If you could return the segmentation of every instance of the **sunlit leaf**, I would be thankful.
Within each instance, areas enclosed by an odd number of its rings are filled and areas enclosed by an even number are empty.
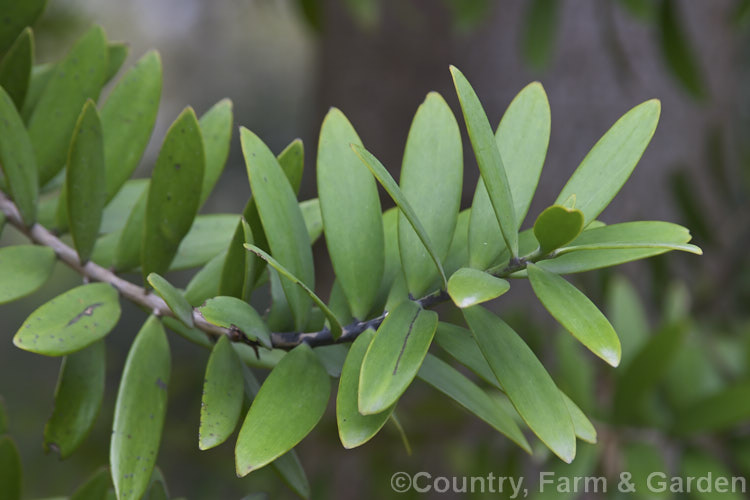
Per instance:
[[[659,119],[661,107],[660,101],[652,99],[633,108],[624,115],[605,133],[588,153],[566,184],[554,204],[563,204],[572,194],[577,196],[576,208],[585,214],[585,225],[596,219],[619,191],[630,176],[653,136]]]
[[[155,273],[152,273],[147,276],[147,280],[157,294],[164,300],[171,311],[175,314],[176,318],[189,327],[193,327],[193,311],[192,307],[179,290],[161,276]]]
[[[563,461],[570,463],[575,456],[575,431],[566,405],[557,387],[543,366],[523,340],[497,316],[480,306],[461,310],[481,350],[502,388],[518,412],[534,433]]]
[[[294,191],[278,162],[266,145],[254,134],[245,128],[241,128],[241,142],[254,199],[271,252],[276,260],[304,283],[310,290],[314,288],[315,280],[312,253],[306,227]],[[283,281],[282,286],[293,312],[296,330],[302,330],[306,326],[309,315],[311,300],[305,291],[290,281]]]
[[[70,138],[81,110],[88,99],[97,100],[105,78],[108,64],[107,43],[103,30],[95,25],[74,46],[63,61],[56,65],[53,74],[41,93],[28,122],[28,131],[36,156],[40,184],[45,186],[64,166]]]
[[[230,329],[236,328],[250,340],[256,340],[266,347],[271,348],[270,333],[266,324],[260,316],[250,304],[234,297],[219,296],[208,300],[197,310],[209,323]]]
[[[269,374],[252,403],[239,434],[235,450],[236,468],[238,476],[243,476],[268,464],[290,450],[304,438],[316,425],[324,413],[330,394],[330,382],[327,374],[310,347],[303,343],[288,353]]]
[[[166,335],[158,319],[152,316],[148,319],[139,332],[130,348],[123,372],[116,401],[112,436],[110,446],[110,463],[113,480],[118,500],[135,500],[141,498],[148,487],[158,451],[167,408],[167,388],[170,376],[170,353]]]
[[[60,356],[78,351],[104,337],[116,325],[120,315],[120,307],[117,289],[106,283],[94,283],[76,287],[49,301],[31,313],[14,337],[13,341],[16,346],[28,351],[51,356]]]
[[[379,413],[368,415],[361,415],[358,410],[358,395],[360,375],[360,371],[365,354],[375,334],[373,330],[369,330],[359,335],[352,345],[346,358],[341,374],[338,389],[336,404],[336,414],[340,440],[345,448],[350,449],[364,444],[377,434],[391,415],[393,410],[392,406]]]
[[[420,106],[412,123],[406,145],[400,179],[400,188],[425,229],[441,262],[447,257],[458,217],[463,177],[463,156],[459,128],[451,109],[439,94],[431,92]],[[414,297],[420,297],[439,281],[440,276],[426,249],[402,212],[398,223],[400,256],[408,290]],[[433,182],[434,178],[442,180],[437,183]]]
[[[537,297],[544,306],[559,323],[590,350],[612,366],[616,366],[620,363],[621,349],[620,342],[614,329],[607,319],[591,301],[580,291],[574,286],[558,275],[545,270],[533,264],[529,264],[527,268],[530,282]]]
[[[362,145],[355,130],[340,110],[332,108],[326,116],[321,127],[318,149],[317,166],[317,179],[320,204],[327,246],[337,279],[351,307],[353,316],[364,320],[373,306],[383,274],[384,258],[384,244],[380,204],[375,180],[351,148],[350,144]]]
[[[229,340],[226,336],[222,336],[215,345],[213,349],[207,365],[201,402],[201,415],[199,433],[199,446],[201,450],[210,449],[224,442],[233,432],[238,422],[242,408],[243,399],[242,395],[243,387],[241,363]]]
[[[360,373],[358,397],[358,409],[361,414],[368,415],[379,413],[393,405],[409,386],[418,372],[433,338],[438,320],[437,313],[422,309],[416,302],[408,301],[402,303],[388,315],[379,328],[364,357]]]
[[[99,412],[104,394],[106,371],[106,354],[104,342],[98,341],[82,350],[67,356],[63,359],[55,395],[53,412],[44,429],[44,446],[46,450],[51,449],[59,454],[61,458],[66,458],[75,451],[89,433]]]
[[[448,284],[448,292],[456,306],[461,308],[473,306],[496,298],[505,293],[510,289],[510,284],[505,280],[476,269],[468,268],[461,268],[450,277]]]
[[[106,167],[106,193],[108,201],[112,199],[135,170],[147,146],[156,120],[162,88],[162,67],[158,52],[152,51],[146,54],[124,75],[113,89],[101,109],[101,117],[104,140],[104,151]]]
[[[451,71],[468,132],[484,184],[488,194],[503,236],[506,246],[514,257],[518,255],[518,223],[511,189],[497,142],[493,134],[487,117],[479,99],[469,82],[457,68],[451,66]]]
[[[94,102],[90,100],[86,103],[74,129],[69,152],[64,185],[68,226],[81,263],[86,262],[90,257],[99,232],[103,211],[106,201],[106,195],[102,188],[105,183],[105,174],[104,153],[101,122]]]

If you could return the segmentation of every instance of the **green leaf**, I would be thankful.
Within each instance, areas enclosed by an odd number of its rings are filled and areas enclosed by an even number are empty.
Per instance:
[[[479,270],[468,268],[461,268],[453,274],[449,280],[447,289],[450,296],[457,307],[461,308],[470,307],[493,299],[498,297],[506,292],[510,289],[510,284],[505,280]]]
[[[665,0],[660,3],[659,14],[659,40],[666,65],[676,79],[693,98],[700,100],[707,96],[706,84],[699,65],[696,54],[684,29],[685,22],[681,18],[679,11],[679,4],[671,0]]]
[[[224,442],[233,432],[239,420],[243,401],[242,395],[243,389],[242,371],[241,362],[227,337],[222,335],[213,349],[207,365],[201,402],[201,412],[199,434],[199,448],[203,450],[210,449]]]
[[[249,299],[254,286],[256,256],[247,253],[243,245],[254,243],[252,229],[243,217],[237,225],[234,234],[227,250],[227,255],[223,264],[219,285],[219,294],[227,296]],[[255,206],[249,201],[245,208],[245,212]]]
[[[295,139],[281,152],[277,155],[277,159],[294,192],[298,195],[301,187],[304,165],[304,150],[302,141],[299,139]]]
[[[112,199],[135,170],[148,144],[156,120],[162,88],[162,68],[159,53],[152,51],[146,54],[124,75],[113,89],[101,109],[101,117],[104,140],[104,149],[106,169],[106,192],[108,202]]]
[[[208,300],[197,311],[211,324],[230,329],[237,329],[250,340],[256,340],[266,347],[271,348],[270,333],[267,326],[255,309],[248,303],[234,297],[219,296]]]
[[[21,214],[25,224],[30,226],[36,219],[38,192],[37,167],[33,147],[28,134],[10,96],[0,87],[0,165],[7,181],[10,194]]]
[[[128,217],[136,203],[145,191],[149,183],[149,179],[133,179],[126,182],[111,201],[109,201],[103,212],[100,230],[100,234],[114,233],[123,229],[127,221]]]
[[[689,451],[681,456],[680,477],[685,481],[680,483],[686,491],[690,491],[689,498],[693,500],[741,500],[746,497],[746,477],[738,476],[734,473],[734,466],[724,463],[705,451]],[[695,480],[693,487],[687,490],[690,478]],[[665,484],[670,479],[664,479]]]
[[[137,267],[141,261],[141,253],[143,238],[143,231],[148,194],[149,189],[144,189],[131,210],[124,226],[121,232],[114,251],[113,266],[116,271],[122,271],[131,270]]]
[[[283,266],[271,256],[259,248],[252,245],[245,244],[245,248],[255,254],[266,262],[288,281],[300,287],[312,300],[320,309],[329,321],[329,328],[334,339],[338,339],[342,333],[342,326],[336,316],[320,298],[304,283]]]
[[[614,414],[620,422],[631,422],[639,417],[645,396],[662,378],[677,353],[687,331],[685,323],[674,323],[665,326],[653,335],[622,372],[617,382],[614,398]]]
[[[533,228],[534,234],[540,246],[539,251],[541,255],[545,255],[556,249],[561,247],[571,242],[582,232],[584,225],[584,215],[580,210],[567,208],[559,205],[553,205],[544,210],[537,218]]]
[[[327,246],[336,277],[349,303],[354,317],[365,319],[373,307],[384,270],[384,241],[380,203],[375,181],[349,144],[363,145],[351,124],[340,110],[331,107],[322,124],[319,139],[317,163],[317,179],[321,211]]]
[[[166,335],[160,322],[156,317],[151,316],[142,327],[135,339],[128,354],[121,380],[116,402],[112,436],[110,446],[110,464],[115,488],[118,500],[140,499],[148,487],[158,452],[167,406],[167,388],[170,376],[170,353]]]
[[[467,410],[486,422],[496,430],[509,438],[527,452],[532,453],[528,442],[513,419],[498,402],[494,400],[481,389],[462,374],[448,364],[436,357],[429,354],[427,354],[417,376],[458,403]]]
[[[239,434],[235,451],[237,476],[243,476],[270,463],[290,450],[304,438],[316,425],[324,413],[330,394],[330,382],[325,370],[312,350],[307,344],[301,344],[288,353],[269,374],[252,403]]]
[[[101,189],[105,182],[105,165],[101,123],[93,101],[88,100],[85,105],[74,130],[69,152],[64,189],[67,206],[68,225],[81,263],[85,263],[91,256],[100,228],[103,210],[106,203],[106,193]]]
[[[104,342],[98,341],[82,350],[66,356],[63,360],[55,393],[54,410],[44,429],[44,445],[46,452],[51,449],[59,454],[61,459],[67,458],[78,448],[90,431],[98,414],[104,394],[106,371],[106,354]]]
[[[54,74],[55,65],[48,63],[32,66],[31,75],[31,79],[21,111],[21,116],[26,124],[36,108],[43,91],[46,87]]]
[[[97,100],[105,78],[108,64],[107,43],[103,30],[95,25],[74,46],[63,61],[56,65],[53,74],[41,94],[28,123],[29,135],[36,154],[40,185],[45,185],[59,172],[65,163],[70,138],[81,110],[88,99]]]
[[[0,435],[5,434],[9,432],[8,419],[7,413],[4,400],[0,394]]]
[[[401,171],[400,184],[401,191],[410,204],[423,226],[440,261],[444,261],[447,256],[456,226],[460,203],[463,177],[463,155],[459,128],[451,109],[439,94],[431,91],[416,112],[409,132]],[[402,212],[398,223],[400,256],[408,290],[414,297],[421,297],[434,286],[440,276],[424,246]],[[437,184],[433,179],[442,179]]]
[[[32,29],[27,27],[20,34],[4,57],[0,58],[0,85],[8,94],[19,112],[22,108],[30,82],[34,55],[34,43]]]
[[[517,227],[520,227],[527,213],[540,176],[546,155],[550,134],[550,109],[546,94],[541,84],[535,82],[526,86],[512,101],[499,124],[495,136],[505,167],[513,198],[517,221]],[[480,178],[473,198],[469,231],[470,266],[481,269],[487,269],[505,247],[500,228],[484,183]]]
[[[82,485],[71,495],[70,500],[105,500],[107,493],[112,487],[112,482],[109,470],[105,468],[101,468],[96,472]]]
[[[169,267],[177,252],[178,246],[190,229],[198,209],[204,170],[205,158],[202,137],[194,111],[188,107],[178,117],[167,132],[152,175],[147,197],[142,246],[141,264],[144,278],[151,272],[164,273]]]
[[[21,496],[22,482],[22,470],[20,457],[16,446],[13,440],[8,436],[0,436],[0,492],[2,492],[3,500],[20,500]]]
[[[570,414],[576,436],[581,439],[589,443],[595,444],[597,441],[597,432],[593,425],[582,411],[565,393],[561,392],[562,397]]]
[[[221,252],[213,258],[195,274],[186,287],[184,295],[187,301],[193,306],[197,306],[203,303],[207,299],[215,296],[219,294],[219,280],[222,267],[226,257],[226,252]]]
[[[542,304],[559,323],[590,350],[609,364],[616,367],[620,363],[621,351],[620,342],[614,329],[607,319],[587,297],[574,286],[558,275],[545,270],[533,264],[529,263],[527,267],[529,279],[535,294]]]
[[[466,125],[479,168],[505,242],[513,257],[518,256],[518,222],[516,216],[512,194],[502,158],[485,112],[475,92],[468,81],[458,69],[451,65],[451,71]]]
[[[200,119],[199,123],[204,142],[206,160],[199,205],[203,204],[212,191],[226,164],[232,133],[233,114],[231,100],[223,99],[206,112]]]
[[[502,388],[522,418],[549,449],[565,462],[570,463],[575,456],[575,431],[567,408],[559,390],[547,372],[531,350],[517,334],[497,316],[480,306],[461,310],[481,350]]]
[[[147,280],[157,294],[165,301],[167,305],[174,314],[176,318],[189,327],[194,327],[193,314],[193,309],[182,293],[164,278],[156,273],[152,273],[147,276]]]
[[[209,214],[196,216],[190,229],[181,242],[174,258],[169,267],[169,271],[194,268],[205,264],[228,247],[238,220],[237,214]]]
[[[312,246],[322,234],[323,230],[322,214],[321,213],[319,199],[313,198],[299,203],[300,210],[301,210],[310,241]]]
[[[277,473],[287,485],[299,496],[306,499],[310,497],[310,485],[296,452],[292,449],[272,462],[272,466]],[[245,383],[245,391],[250,399],[254,399],[260,389],[260,385],[246,365],[241,366]]]
[[[377,330],[377,334],[369,346],[361,367],[358,396],[358,410],[363,416],[379,413],[394,405],[414,379],[426,355],[437,327],[438,317],[434,311],[423,310],[416,302],[407,301],[402,303],[389,314]]]
[[[271,252],[279,262],[309,288],[313,290],[315,280],[312,253],[306,227],[293,189],[275,157],[263,142],[254,134],[245,128],[241,128],[241,142],[251,186],[256,205]],[[310,314],[310,299],[306,292],[291,281],[283,281],[282,285],[294,316],[295,327],[299,332],[305,328]]]
[[[720,432],[731,428],[743,422],[747,421],[750,416],[750,381],[741,381],[725,388],[707,397],[702,399],[680,412],[675,419],[675,432],[684,435],[712,432]]]
[[[538,71],[548,67],[552,58],[552,53],[555,47],[555,41],[558,29],[559,19],[559,0],[532,0],[528,4],[522,41],[522,52],[528,64]]]
[[[364,148],[353,143],[351,147],[394,201],[403,215],[404,215],[418,236],[427,251],[431,257],[442,278],[443,286],[447,286],[447,280],[439,257],[429,238],[427,233],[417,216],[415,212],[395,181],[380,161]]]
[[[688,230],[676,224],[658,221],[639,221],[610,225],[587,230],[567,246],[554,251],[554,258],[541,261],[537,264],[549,271],[559,274],[567,274],[581,272],[616,265],[661,254],[671,250],[680,250],[700,255],[702,252],[700,248],[687,243],[691,238]]]
[[[46,0],[25,0],[20,2],[16,0],[2,0],[0,3],[0,10],[3,14],[3,21],[0,25],[0,57],[10,47],[19,35],[27,26],[31,26],[41,15],[44,10],[46,4]]]
[[[471,214],[471,208],[460,211],[457,221],[456,227],[449,251],[445,261],[445,269],[447,274],[451,275],[461,268],[468,266],[469,262],[468,239],[468,233]]]
[[[596,219],[616,195],[627,180],[644,152],[654,133],[660,116],[661,105],[659,100],[652,99],[633,108],[620,118],[591,149],[563,188],[554,204],[563,204],[572,194],[577,196],[576,208],[583,212],[586,224]]]
[[[603,491],[602,478],[596,476],[601,461],[599,457],[599,447],[582,443],[578,447],[576,458],[570,465],[562,462],[545,463],[543,470],[547,481],[552,480],[553,484],[547,483],[542,490],[541,484],[531,498],[535,500],[576,500],[580,498],[584,488],[592,492],[597,488],[597,491]],[[614,489],[615,483],[604,483]],[[581,485],[576,488],[575,484]],[[630,469],[622,469],[629,471]]]
[[[108,83],[115,77],[123,65],[129,54],[130,48],[127,43],[119,42],[110,42],[107,47],[108,51],[108,65],[105,78],[105,82]]]
[[[361,415],[358,410],[358,395],[361,366],[367,350],[376,333],[371,330],[367,330],[358,336],[352,345],[346,358],[341,374],[338,389],[336,404],[336,412],[339,435],[341,442],[346,449],[354,448],[364,444],[377,434],[392,414],[395,405],[390,406],[380,413],[369,415]]]
[[[78,351],[104,337],[113,329],[120,317],[120,308],[117,289],[106,283],[95,283],[80,286],[72,289],[39,307],[28,317],[12,340],[16,346],[27,351],[50,356],[57,356],[69,354]]]
[[[41,287],[49,278],[52,273],[56,259],[55,253],[51,248],[33,245],[16,245],[0,248],[0,304],[14,301],[32,293]]]

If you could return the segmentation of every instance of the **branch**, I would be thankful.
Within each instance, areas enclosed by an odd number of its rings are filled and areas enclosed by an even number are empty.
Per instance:
[[[118,276],[114,272],[91,261],[81,265],[76,251],[62,241],[48,229],[37,223],[29,227],[25,226],[16,205],[0,191],[0,210],[6,217],[8,222],[35,244],[52,248],[59,260],[88,280],[109,283],[125,298],[158,316],[176,317],[161,297],[137,285]],[[313,332],[275,332],[271,334],[272,347],[288,350],[302,343],[306,343],[313,347],[354,341],[359,335],[368,329],[377,329],[389,313],[385,312],[378,317],[365,321],[357,321],[343,327],[341,338],[334,340],[328,328]],[[243,342],[256,348],[260,345],[247,337],[236,329],[223,328],[212,324],[205,320],[198,310],[193,309],[193,320],[196,327],[213,339],[224,335],[234,342]],[[445,291],[441,290],[414,301],[426,308],[446,301],[450,298]]]

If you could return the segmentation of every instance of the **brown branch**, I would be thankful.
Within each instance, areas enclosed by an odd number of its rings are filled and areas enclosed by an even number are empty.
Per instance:
[[[0,210],[5,216],[8,222],[36,244],[52,248],[59,260],[88,280],[109,283],[125,298],[158,316],[176,317],[161,297],[137,285],[118,276],[114,272],[91,261],[81,265],[76,251],[62,241],[48,229],[37,223],[29,227],[25,225],[16,205],[0,191]],[[364,321],[357,321],[345,326],[339,339],[334,340],[328,328],[313,332],[275,332],[271,334],[272,347],[288,350],[302,343],[306,343],[313,347],[338,343],[351,342],[368,329],[377,329],[389,313],[385,312],[378,317]],[[210,323],[194,308],[193,313],[194,326],[212,338],[217,338],[224,335],[234,342],[243,342],[256,348],[260,345],[247,337],[236,329],[223,328]],[[447,301],[449,297],[445,291],[440,290],[415,301],[425,308]]]

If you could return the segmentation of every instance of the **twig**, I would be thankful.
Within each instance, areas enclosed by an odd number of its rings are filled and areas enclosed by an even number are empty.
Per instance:
[[[58,259],[77,272],[86,280],[109,283],[125,298],[158,316],[176,317],[161,297],[137,285],[118,276],[114,272],[91,261],[81,265],[76,251],[62,241],[48,229],[37,223],[29,227],[25,225],[15,204],[0,191],[0,209],[9,223],[36,244],[52,248]],[[364,321],[357,321],[343,327],[340,339],[334,340],[328,327],[314,332],[275,332],[271,334],[271,343],[273,347],[288,350],[302,343],[306,343],[313,347],[354,341],[359,335],[368,329],[377,329],[389,312],[385,312],[375,318]],[[260,345],[235,329],[223,328],[210,323],[194,308],[193,313],[194,326],[211,337],[227,336],[232,342],[243,342],[256,348]],[[422,307],[427,308],[450,299],[445,291],[440,290],[414,301]],[[508,273],[519,270],[517,265],[502,270]]]

